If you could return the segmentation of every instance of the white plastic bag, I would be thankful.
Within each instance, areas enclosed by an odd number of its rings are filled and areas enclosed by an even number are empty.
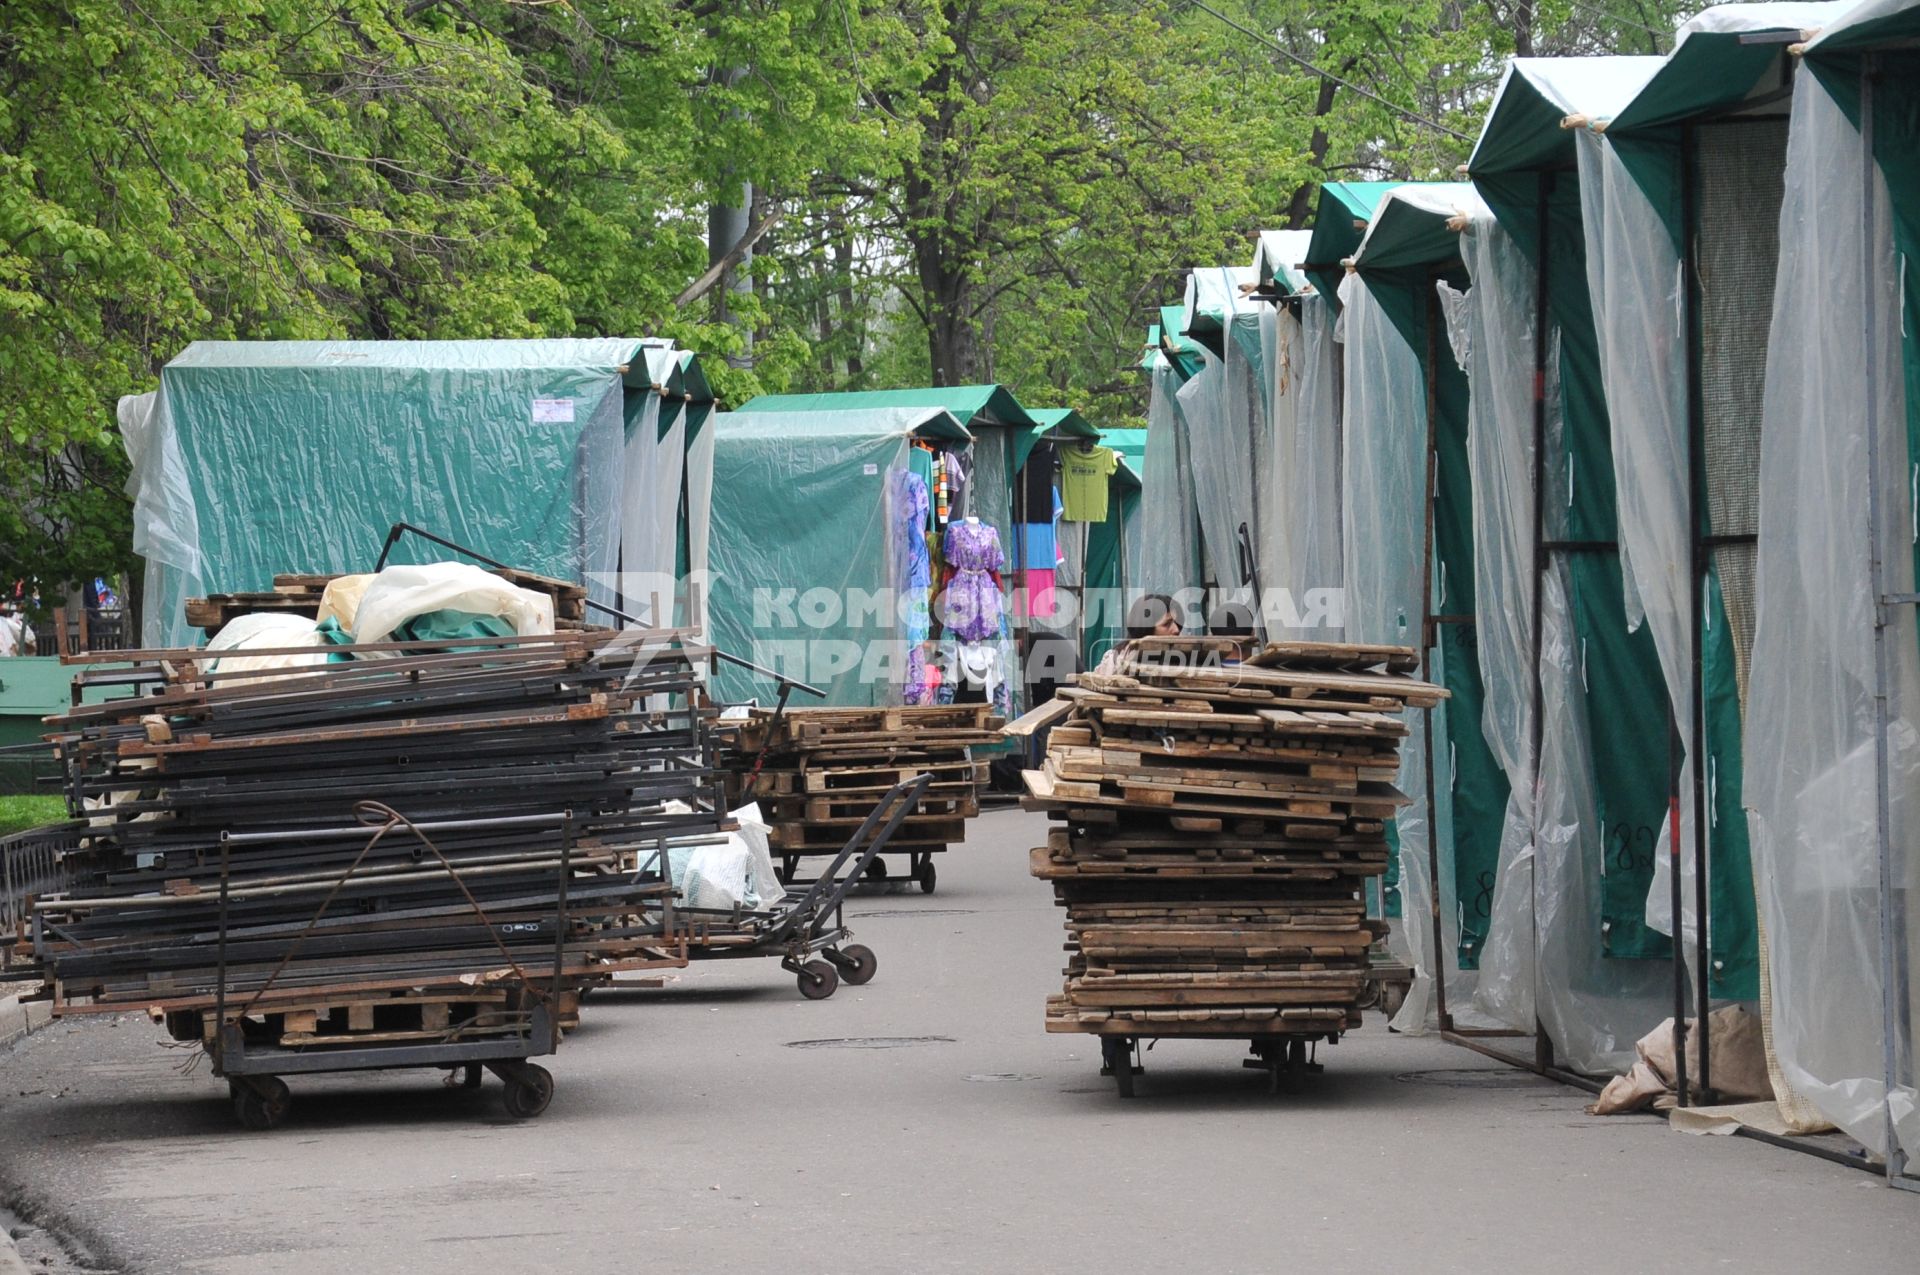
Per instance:
[[[783,900],[786,889],[777,878],[768,844],[769,826],[761,820],[758,803],[751,803],[730,813],[741,828],[721,840],[694,847],[686,859],[684,871],[676,883],[684,907],[727,911],[739,907],[755,910],[771,910]]]

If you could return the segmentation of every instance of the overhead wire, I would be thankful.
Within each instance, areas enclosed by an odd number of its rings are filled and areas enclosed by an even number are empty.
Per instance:
[[[1473,142],[1472,137],[1396,103],[1376,92],[1315,65],[1312,61],[1293,52],[1268,36],[1241,23],[1200,0],[1186,0],[1187,5],[1206,13],[1225,25],[1257,41],[1307,72],[1345,88],[1362,97],[1378,103],[1409,122],[1438,131],[1463,142]]]

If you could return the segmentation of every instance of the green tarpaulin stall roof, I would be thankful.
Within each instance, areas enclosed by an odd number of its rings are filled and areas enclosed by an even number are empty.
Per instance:
[[[1158,344],[1168,366],[1179,380],[1186,380],[1202,367],[1202,348],[1199,342],[1185,334],[1190,322],[1185,305],[1161,306]]]
[[[1255,260],[1252,268],[1255,282],[1263,289],[1283,295],[1295,295],[1312,285],[1301,266],[1309,259],[1312,231],[1295,230],[1290,231],[1262,231],[1258,234]]]
[[[900,602],[914,590],[898,523],[908,515],[900,496],[914,437],[961,447],[974,437],[953,412],[939,405],[895,406],[835,410],[745,410],[715,415],[708,595],[712,639],[719,647],[821,688],[829,705],[860,706],[899,703],[908,670],[911,616],[925,617],[925,585],[919,587],[917,607]],[[724,700],[767,699],[778,693],[775,680],[724,664],[715,669],[716,693]]]
[[[1193,270],[1189,273],[1183,307],[1186,318],[1184,335],[1216,354],[1222,353],[1222,343],[1231,318],[1244,304],[1243,295],[1256,281],[1252,267],[1219,266]]]
[[[1721,5],[1708,9],[1681,27],[1672,53],[1629,101],[1604,121],[1608,130],[1633,131],[1700,118],[1753,97],[1780,91],[1787,77],[1789,39],[1755,41],[1750,37],[1769,32],[1802,40],[1849,8],[1845,0],[1787,0],[1783,2]]]
[[[209,592],[266,589],[279,571],[355,571],[372,565],[391,523],[409,521],[526,569],[594,584],[612,575],[619,552],[626,395],[651,392],[646,343],[630,337],[517,341],[356,342],[195,342],[162,370],[158,391],[121,400],[120,421],[132,467],[135,549],[148,560],[142,639],[148,645],[182,644],[194,638],[181,613],[184,599]],[[420,541],[396,549],[402,560],[443,554]]]
[[[806,394],[761,395],[742,405],[741,412],[833,412],[871,408],[910,408],[929,407],[945,409],[966,427],[991,426],[1032,429],[1037,423],[1008,388],[999,384]]]
[[[1101,439],[1103,433],[1072,408],[1027,409],[1037,425],[1034,429],[1016,439],[1015,458],[1016,469],[1024,464],[1034,445],[1042,438],[1096,441]]]
[[[1316,205],[1315,219],[1301,266],[1306,277],[1322,295],[1336,300],[1344,272],[1344,263],[1358,248],[1379,201],[1400,182],[1356,182],[1342,181],[1322,184]]]

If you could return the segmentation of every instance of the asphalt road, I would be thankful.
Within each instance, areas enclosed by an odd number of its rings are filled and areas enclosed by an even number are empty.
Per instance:
[[[1704,1271],[1913,1270],[1920,1198],[1888,1191],[1869,1175],[1740,1139],[1683,1137],[1651,1119],[1586,1117],[1583,1095],[1435,1041],[1390,1035],[1378,1019],[1322,1055],[1328,1069],[1298,1094],[1271,1096],[1231,1042],[1172,1042],[1150,1052],[1140,1098],[1123,1104],[1099,1075],[1092,1039],[1043,1033],[1042,1001],[1059,981],[1059,914],[1024,866],[1040,817],[1007,810],[982,816],[968,845],[943,858],[939,893],[867,896],[855,904],[857,936],[880,954],[876,981],[807,1003],[771,961],[695,965],[666,990],[601,993],[551,1066],[557,1094],[543,1118],[516,1124],[501,1114],[495,1082],[476,1095],[442,1088],[433,1072],[297,1080],[289,1124],[270,1135],[237,1130],[220,1084],[141,1019],[50,1026],[0,1060],[0,1175],[9,1203],[82,1239],[102,1264],[126,1271],[296,1275],[497,1271],[1043,1271]]]

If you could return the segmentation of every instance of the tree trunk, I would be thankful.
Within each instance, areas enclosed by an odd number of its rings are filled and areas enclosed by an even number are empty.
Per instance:
[[[904,177],[905,234],[914,260],[928,342],[932,385],[942,387],[978,383],[980,346],[973,316],[977,286],[971,275],[971,265],[984,252],[974,227],[966,223],[954,201],[961,180],[955,168],[966,160],[948,153],[959,127],[959,107],[951,98],[956,63],[962,65],[969,39],[968,16],[950,1],[944,6],[948,32],[957,52],[937,64],[922,86],[922,99],[940,104],[925,122],[919,151]]]
[[[956,265],[950,260],[939,232],[917,237],[913,246],[927,318],[927,329],[932,385],[943,387],[978,383],[980,354],[977,328],[970,314],[975,289],[967,274],[964,262]]]
[[[854,249],[851,233],[843,217],[836,214],[830,221],[831,233],[832,266],[840,327],[848,344],[845,359],[849,387],[856,386],[863,373],[863,354],[866,331],[865,317],[856,313],[856,298],[853,278],[854,266]]]
[[[1310,158],[1315,171],[1323,175],[1330,139],[1322,120],[1331,113],[1339,87],[1333,79],[1321,77],[1313,115],[1316,122],[1310,138]],[[1313,196],[1323,178],[1317,176],[1314,181],[1302,185],[1293,192],[1285,214],[1286,229],[1306,229],[1313,207]],[[1350,59],[1341,66],[1339,74],[1344,76],[1353,70],[1354,60]]]

